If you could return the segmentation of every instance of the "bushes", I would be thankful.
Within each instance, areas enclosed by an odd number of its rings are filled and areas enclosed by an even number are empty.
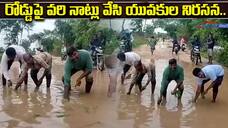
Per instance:
[[[220,63],[226,66],[228,66],[228,42],[226,41],[222,42],[221,43],[224,49],[215,56],[216,60]]]
[[[133,36],[134,38],[133,44],[133,48],[135,48],[141,45],[146,44],[147,41],[145,37],[140,34],[135,33]]]

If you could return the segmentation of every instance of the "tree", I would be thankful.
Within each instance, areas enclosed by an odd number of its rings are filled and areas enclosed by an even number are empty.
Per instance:
[[[22,39],[23,31],[26,30],[28,31],[29,30],[33,27],[34,24],[32,23],[27,23],[22,20],[1,20],[0,23],[0,32],[4,32],[5,36],[4,40],[8,41],[5,43],[8,44],[18,44],[20,43]],[[21,35],[21,37],[19,40],[19,35]]]
[[[54,34],[53,31],[48,30],[44,30],[43,32],[32,34],[33,35],[29,36],[29,40],[30,38],[31,42],[37,42],[41,45],[43,46],[44,50],[46,50],[48,52],[52,52],[54,48],[54,43],[58,41],[59,41]]]
[[[144,19],[139,18],[141,19],[132,19],[130,25],[133,26],[133,30],[132,28],[133,32],[141,33],[142,32],[143,20]]]
[[[72,20],[56,20],[55,23],[56,28],[55,29],[56,34],[60,37],[60,39],[65,46],[68,46],[74,44],[75,37],[75,33],[73,29],[72,22]]]
[[[153,35],[154,34],[155,26],[151,25],[146,25],[145,30],[144,31],[146,35]]]
[[[28,53],[29,49],[30,45],[31,45],[31,41],[27,39],[22,39],[20,46],[21,45]]]
[[[91,22],[90,20],[84,19],[81,19],[77,20],[71,20],[71,22],[70,22],[73,28],[73,29],[75,36],[75,46],[79,49],[83,49],[81,48],[87,49],[93,36],[99,31],[99,22]]]
[[[126,19],[123,19],[122,26],[122,32],[124,30],[125,20]]]

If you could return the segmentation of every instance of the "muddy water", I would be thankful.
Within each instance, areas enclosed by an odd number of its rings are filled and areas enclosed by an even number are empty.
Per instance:
[[[212,94],[210,92],[206,97],[206,99],[199,99],[197,104],[194,104],[190,101],[194,98],[195,81],[191,73],[194,65],[190,63],[188,52],[182,52],[177,56],[171,54],[171,48],[165,43],[157,46],[153,57],[151,57],[148,46],[143,46],[135,50],[137,52],[143,57],[143,61],[147,63],[151,58],[155,58],[157,81],[157,83],[154,95],[151,95],[150,86],[140,95],[136,87],[130,96],[126,95],[126,94],[130,80],[126,80],[125,84],[121,85],[118,79],[118,87],[116,93],[111,97],[107,97],[108,83],[109,81],[107,72],[93,72],[95,79],[91,94],[84,94],[84,85],[72,89],[70,102],[66,102],[62,99],[63,91],[63,86],[61,82],[61,77],[63,73],[63,64],[59,58],[54,58],[53,75],[52,85],[50,90],[47,90],[44,82],[38,91],[34,91],[34,85],[30,78],[28,90],[24,92],[23,88],[16,91],[10,88],[6,88],[0,87],[0,127],[2,128],[6,127],[10,128],[17,127],[24,127],[28,128],[33,127],[38,128],[45,127],[62,128],[66,127],[73,128],[179,128],[200,128],[204,127],[209,128],[226,128],[228,124],[228,120],[227,116],[228,112],[228,88],[226,85],[228,82],[228,71],[226,68],[224,82],[220,89],[219,95],[216,103],[211,103]],[[169,58],[174,57],[178,58],[178,63],[184,67],[185,71],[185,90],[181,102],[178,106],[178,102],[176,98],[170,94],[171,91],[174,87],[174,82],[171,83],[168,89],[167,97],[167,103],[162,106],[157,106],[156,102],[158,98],[162,73],[167,64]]]

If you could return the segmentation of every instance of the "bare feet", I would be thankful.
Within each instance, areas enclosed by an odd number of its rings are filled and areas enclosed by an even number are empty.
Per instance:
[[[126,79],[130,79],[131,78],[131,74],[128,74],[126,77]]]
[[[143,86],[141,91],[144,91],[146,88],[146,86]]]
[[[121,84],[124,84],[124,75],[121,75]]]
[[[201,95],[201,98],[204,99],[205,99],[205,95]]]
[[[158,105],[160,105],[162,100],[162,98],[159,98],[157,102]]]
[[[109,91],[107,94],[108,97],[111,97],[112,95],[111,91],[110,93]]]

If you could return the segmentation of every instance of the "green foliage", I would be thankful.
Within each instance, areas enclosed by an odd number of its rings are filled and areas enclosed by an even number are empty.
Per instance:
[[[221,63],[226,66],[228,67],[228,41],[226,40],[222,40],[220,43],[222,47],[223,49],[224,47],[224,49],[217,53],[216,58],[216,60],[220,63]]]
[[[201,26],[208,22],[213,21],[219,23],[228,23],[228,20],[223,19],[219,20],[209,19],[211,20],[205,19],[185,19],[177,20],[163,19],[159,19],[154,22],[154,26],[164,28],[162,29],[166,30],[170,37],[174,37],[176,35],[179,40],[181,37],[185,37],[188,41],[189,42],[191,42],[194,36],[196,35],[200,37],[200,40],[202,47],[203,52],[206,52],[207,46],[207,40],[209,33],[213,33],[212,34],[216,42],[216,45],[220,46],[225,49],[220,52],[216,54],[214,58],[219,62],[227,66],[228,66],[228,43],[227,39],[228,35],[228,29],[214,28],[200,28],[196,26]]]
[[[130,24],[132,24],[130,25],[134,28],[133,29],[132,28],[133,32],[141,33],[142,32],[143,22],[142,24],[143,20],[144,19],[132,19]]]
[[[75,20],[71,21],[71,24],[73,28],[73,30],[75,34],[75,38],[74,45],[79,49],[87,49],[89,46],[91,40],[94,35],[94,34],[98,32],[98,28],[99,22],[91,22],[90,20],[84,19],[78,19],[80,20]]]
[[[19,35],[23,36],[22,35],[24,30],[30,31],[29,30],[33,27],[33,23],[27,23],[23,21],[25,20],[0,20],[0,32],[4,32],[5,34],[4,40],[5,40],[7,45],[12,43],[13,44],[19,44],[20,40],[19,39]]]
[[[177,32],[176,34],[177,30],[178,26],[179,28],[179,21],[174,19],[170,20],[171,19],[160,19],[153,21],[153,25],[157,28],[159,27],[164,29],[171,38],[176,38],[177,36]]]
[[[53,55],[60,56],[61,55],[62,43],[60,40],[55,40],[53,44],[53,48],[52,53]]]
[[[133,48],[135,48],[139,46],[147,43],[147,42],[146,38],[143,38],[145,37],[137,34],[134,34]]]
[[[107,28],[101,28],[101,30],[100,30],[103,34],[104,37],[106,37],[106,43],[104,51],[105,54],[110,54],[119,46],[118,41],[119,43],[117,36],[119,34],[111,29]]]
[[[20,45],[23,47],[24,47],[24,49],[28,52],[31,42],[27,39],[24,39],[22,40]]]
[[[2,55],[4,52],[5,51],[3,47],[0,47],[0,60],[2,56]]]
[[[56,20],[55,23],[55,28],[54,32],[55,32],[57,37],[59,37],[61,41],[65,46],[69,46],[73,44],[74,44],[75,37],[75,33],[73,29],[72,22],[73,24],[72,20]]]
[[[146,37],[150,36],[154,34],[155,26],[153,25],[147,25],[144,31],[146,35]]]
[[[109,54],[113,53],[116,48],[118,48],[119,44],[118,42],[119,42],[117,38],[113,36],[113,38],[111,38],[111,40],[106,44],[104,52],[105,54]]]
[[[36,42],[36,41],[43,46],[45,51],[50,52],[52,52],[54,48],[54,44],[57,42],[60,42],[58,38],[56,38],[56,37],[53,32],[53,31],[48,30],[44,30],[44,32],[36,33],[29,36],[30,41],[32,42]]]

